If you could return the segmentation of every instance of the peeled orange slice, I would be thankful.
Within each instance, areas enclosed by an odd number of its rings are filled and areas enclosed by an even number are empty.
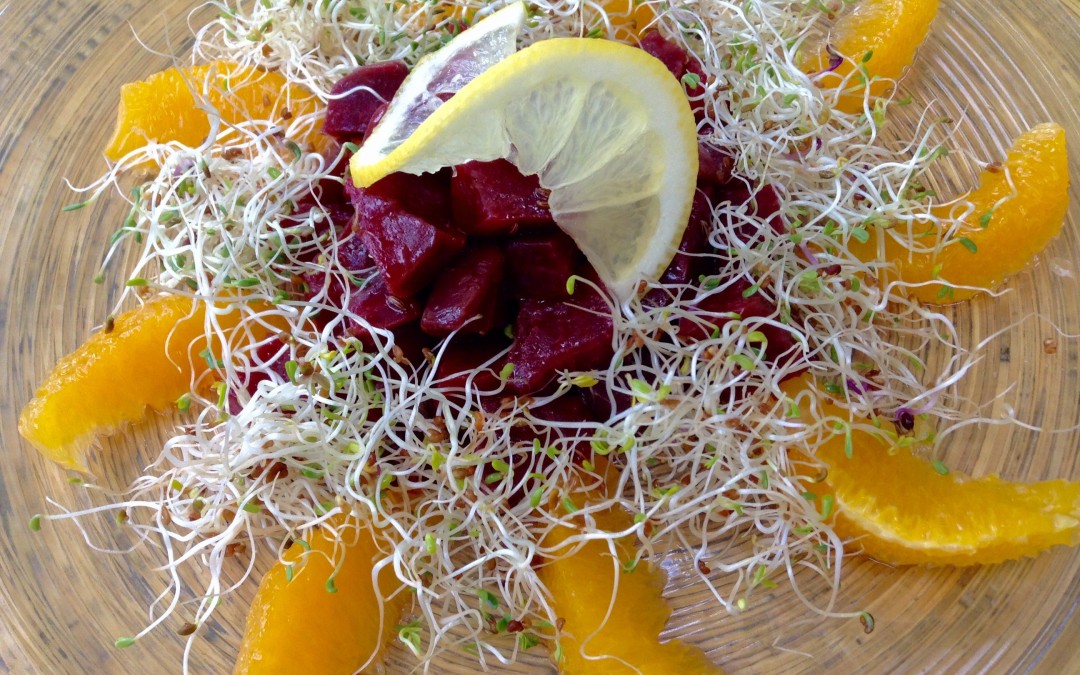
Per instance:
[[[654,6],[638,0],[603,0],[600,4],[610,22],[612,31],[612,37],[619,41],[630,42],[635,38],[641,37],[652,24],[656,17]],[[587,10],[590,6],[586,5],[582,8]]]
[[[831,55],[824,44],[804,62],[803,69],[810,73],[822,73],[817,80],[820,87],[834,88],[841,86],[846,77],[858,68],[864,69],[864,75],[869,81],[869,94],[874,97],[886,95],[914,59],[915,52],[925,39],[938,9],[939,0],[860,0],[850,12],[842,15],[827,38],[829,47],[846,60],[829,73]],[[855,113],[863,109],[865,93],[861,82],[851,80],[848,86],[857,89],[841,96],[837,107],[844,112]]]
[[[105,151],[106,158],[115,161],[148,143],[176,141],[192,147],[201,145],[211,132],[211,121],[206,109],[207,105],[215,109],[221,118],[221,124],[227,126],[251,119],[284,122],[289,119],[313,112],[320,107],[319,101],[310,92],[290,83],[279,73],[263,71],[226,62],[216,62],[211,64],[185,68],[170,68],[155,74],[143,81],[126,84],[122,87],[116,129]]]
[[[564,622],[555,656],[560,672],[568,675],[585,674],[619,674],[666,675],[670,673],[698,674],[723,673],[701,650],[676,639],[662,643],[659,637],[672,612],[662,596],[665,580],[663,570],[644,561],[625,572],[624,565],[633,561],[636,550],[633,535],[614,542],[614,555],[607,541],[590,540],[569,556],[556,559],[540,568],[537,573],[550,594],[553,609]],[[557,526],[544,537],[542,547],[559,555],[575,545],[569,540],[582,532],[574,527]],[[613,508],[595,514],[596,527],[609,532],[628,530],[633,520],[626,512]]]
[[[70,469],[84,470],[84,453],[97,437],[109,434],[124,424],[140,420],[148,408],[161,410],[172,404],[183,394],[189,392],[193,381],[210,367],[200,352],[221,353],[217,340],[208,341],[205,335],[205,304],[180,296],[166,296],[117,316],[111,331],[95,333],[75,351],[60,360],[22,411],[19,420],[19,433],[47,457]],[[218,315],[219,325],[226,331],[232,330],[241,318],[240,310],[235,309]]]
[[[1029,483],[1007,482],[993,475],[976,479],[948,471],[869,432],[853,429],[848,457],[846,433],[836,433],[817,448],[816,457],[827,466],[827,479],[814,492],[835,495],[834,527],[840,535],[853,540],[853,546],[876,559],[893,564],[947,564],[960,566],[995,563],[1037,554],[1056,545],[1080,544],[1080,482],[1057,480]],[[805,420],[848,419],[848,412],[818,397],[815,412],[800,404]],[[813,386],[809,379],[798,379],[783,385],[789,396]]]
[[[935,255],[931,253],[912,253],[899,242],[882,232],[885,259],[895,264],[899,278],[908,283],[925,285],[909,289],[908,293],[926,303],[944,303],[968,299],[977,294],[976,290],[955,288],[960,285],[996,289],[1007,277],[1024,269],[1061,232],[1068,206],[1069,175],[1065,132],[1058,124],[1041,124],[1020,135],[1014,142],[1003,165],[996,165],[982,172],[979,186],[959,200],[958,208],[970,203],[973,208],[963,229]],[[878,254],[877,242],[858,248],[859,256],[868,259]],[[935,208],[937,218],[948,219],[953,207]],[[925,248],[934,238],[920,237],[912,242]],[[926,225],[916,224],[912,236],[923,233]]]
[[[373,581],[374,564],[380,554],[372,526],[338,518],[333,524],[336,536],[328,530],[319,531],[306,542],[293,544],[286,553],[285,560],[274,565],[263,578],[248,615],[246,628],[235,670],[236,675],[272,675],[295,672],[316,675],[352,675],[363,667],[365,672],[375,671],[402,611],[409,599],[390,567],[380,570],[377,583]]]
[[[697,169],[696,126],[683,88],[658,59],[629,45],[597,39],[560,38],[541,41],[514,53],[516,31],[525,12],[519,3],[492,15],[417,65],[389,105],[385,115],[350,161],[354,183],[364,188],[392,172],[424,173],[474,160],[509,159],[526,175],[538,175],[541,185],[550,190],[550,208],[558,225],[576,241],[609,289],[621,299],[632,295],[640,279],[655,279],[670,262],[688,220]]]

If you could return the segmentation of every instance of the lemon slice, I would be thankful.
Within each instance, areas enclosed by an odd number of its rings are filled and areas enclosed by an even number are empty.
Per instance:
[[[679,84],[662,63],[644,51],[620,43],[584,38],[554,38],[512,53],[516,32],[514,21],[525,16],[516,4],[485,19],[418,66],[389,105],[383,118],[351,160],[352,179],[363,188],[393,172],[424,173],[474,160],[509,159],[525,175],[538,175],[541,185],[551,191],[550,207],[557,224],[573,238],[612,293],[621,300],[632,296],[640,279],[655,280],[673,257],[689,217],[697,170],[696,129],[691,108]],[[448,101],[439,93],[456,92]]]

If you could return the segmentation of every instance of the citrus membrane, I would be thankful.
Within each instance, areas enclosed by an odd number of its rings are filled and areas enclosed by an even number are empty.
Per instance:
[[[363,188],[394,172],[425,173],[475,160],[509,159],[524,175],[538,175],[541,185],[551,191],[549,205],[557,224],[574,239],[606,285],[620,300],[632,296],[640,279],[655,280],[671,260],[689,218],[697,169],[696,125],[684,91],[660,61],[641,50],[619,43],[592,39],[552,38],[507,55],[513,31],[507,26],[525,15],[512,5],[475,26],[446,48],[420,63],[390,104],[382,119],[351,160],[352,179]],[[452,98],[440,103],[445,94],[464,80]]]

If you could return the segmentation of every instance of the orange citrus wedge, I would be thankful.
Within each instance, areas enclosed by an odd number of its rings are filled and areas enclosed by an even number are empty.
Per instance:
[[[831,56],[824,45],[803,61],[803,70],[808,73],[822,73],[817,81],[822,88],[836,88],[842,86],[845,78],[858,68],[865,69],[864,76],[870,81],[869,88],[872,98],[886,95],[914,59],[916,50],[926,38],[930,25],[938,10],[939,0],[862,0],[848,13],[840,17],[827,39],[832,51],[846,58],[834,71],[828,72]],[[862,81],[856,78],[848,82],[849,92],[841,96],[837,107],[843,112],[856,113],[863,109],[865,91]]]
[[[820,501],[831,492],[835,505],[832,522],[838,534],[854,541],[855,546],[871,557],[892,564],[945,564],[961,566],[996,563],[1037,554],[1054,546],[1080,544],[1080,482],[1057,480],[1028,483],[1006,482],[995,475],[974,479],[936,465],[870,432],[852,428],[850,447],[845,432],[837,432],[816,449],[816,458],[827,467],[827,479],[813,488]],[[848,412],[818,396],[815,413],[800,404],[804,420],[848,420]],[[790,398],[805,389],[813,390],[812,380],[806,377],[786,382],[783,388]]]
[[[109,434],[122,425],[142,419],[147,408],[162,410],[190,391],[193,382],[210,368],[208,362],[200,353],[209,348],[213,354],[220,354],[220,342],[207,340],[204,333],[205,305],[181,296],[165,296],[116,317],[111,331],[95,333],[76,350],[59,361],[21,413],[18,426],[20,434],[44,455],[69,469],[84,470],[84,453],[97,437]],[[230,331],[240,319],[242,313],[236,309],[220,315],[219,322],[224,331]]]
[[[641,37],[645,31],[649,28],[656,17],[655,11],[652,5],[643,3],[642,0],[602,0],[600,4],[607,16],[612,28],[611,38],[619,41],[628,42],[633,38]]]
[[[105,151],[107,157],[114,161],[150,142],[176,141],[194,147],[204,143],[211,131],[211,122],[205,108],[207,104],[217,110],[221,117],[222,128],[251,119],[268,119],[283,123],[292,118],[318,110],[322,106],[315,96],[298,86],[291,85],[278,72],[267,72],[226,62],[216,62],[211,64],[180,69],[173,67],[157,73],[142,81],[127,84],[122,87],[116,129]]]
[[[899,278],[908,283],[924,283],[928,285],[909,289],[909,295],[929,304],[964,300],[976,295],[978,291],[953,287],[959,285],[995,289],[1008,277],[1024,269],[1061,232],[1068,206],[1069,176],[1065,132],[1058,124],[1041,124],[1020,135],[1014,142],[1003,165],[995,165],[983,171],[977,188],[963,197],[960,203],[970,202],[974,208],[963,229],[935,255],[928,253],[913,254],[892,237],[884,236],[885,259],[895,264]],[[878,254],[877,244],[872,242],[856,251],[864,259]],[[950,218],[950,208],[940,207],[933,212],[937,218]],[[917,246],[927,247],[934,237],[917,237]],[[925,230],[925,225],[915,224],[910,236],[914,237]]]
[[[634,560],[636,549],[631,536],[615,542],[615,557],[606,541],[592,540],[570,555],[550,562],[537,571],[550,594],[554,611],[565,621],[559,637],[560,672],[567,674],[619,674],[666,675],[670,673],[701,674],[722,672],[701,650],[677,640],[661,643],[659,637],[672,612],[662,597],[665,579],[662,570],[644,561],[627,573],[622,566]],[[628,513],[610,508],[595,515],[597,527],[612,532],[628,529],[633,523]],[[559,549],[573,546],[567,541],[581,531],[572,527],[558,526],[544,537],[543,547],[558,554]]]
[[[409,598],[389,566],[380,571],[377,588],[373,580],[374,563],[380,555],[372,526],[337,520],[340,536],[336,538],[323,531],[315,533],[306,544],[295,543],[264,577],[248,615],[246,628],[235,670],[236,675],[276,675],[280,673],[309,673],[313,675],[351,675],[362,668],[374,670]],[[337,570],[331,560],[341,561]]]

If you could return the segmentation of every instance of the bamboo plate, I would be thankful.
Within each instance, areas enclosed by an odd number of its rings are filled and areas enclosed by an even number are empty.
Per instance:
[[[113,307],[118,275],[99,286],[92,283],[107,238],[126,214],[106,202],[74,213],[59,213],[73,199],[63,180],[85,185],[104,169],[101,151],[112,129],[120,85],[170,65],[165,53],[186,54],[190,45],[189,13],[195,2],[20,0],[0,3],[0,302],[0,371],[6,373],[0,404],[0,670],[16,673],[178,673],[184,640],[174,634],[183,616],[125,651],[112,647],[115,639],[140,629],[161,580],[146,571],[157,562],[151,550],[124,556],[102,556],[88,548],[73,525],[53,522],[35,535],[26,528],[30,515],[46,510],[46,495],[72,506],[87,502],[82,490],[20,440],[16,428],[17,412],[58,357],[76,347]],[[1047,320],[1027,319],[988,343],[985,360],[963,386],[963,394],[990,405],[991,415],[1012,406],[1019,418],[1047,427],[1070,428],[1080,423],[1079,341],[1059,338],[1056,354],[1043,348],[1055,322],[1065,333],[1080,334],[1080,112],[1080,1],[1015,3],[1008,0],[944,0],[930,39],[904,85],[937,114],[961,120],[952,156],[940,179],[945,188],[970,184],[976,173],[975,159],[1000,159],[1013,136],[1032,124],[1055,119],[1067,129],[1074,182],[1066,231],[1034,267],[1011,282],[1012,293],[995,302],[980,301],[955,310],[955,321],[970,345],[1036,311]],[[837,610],[870,610],[878,627],[867,636],[857,621],[821,619],[807,612],[788,588],[757,597],[747,613],[727,617],[692,580],[677,551],[669,560],[671,602],[677,607],[668,633],[702,644],[730,673],[970,671],[1080,673],[1080,550],[1055,550],[1039,558],[980,569],[893,569],[863,559],[849,563]],[[943,457],[950,466],[979,475],[994,472],[1015,480],[1080,479],[1080,431],[1044,434],[1000,426],[953,435]],[[227,604],[191,655],[192,673],[229,673],[253,587],[249,585]],[[93,468],[122,486],[156,453],[170,420],[158,419],[106,443]],[[437,672],[475,672],[475,663],[466,654],[451,654],[438,663]],[[116,530],[94,522],[90,532],[97,541],[118,543]],[[551,672],[539,653],[514,672]],[[410,659],[395,649],[388,670],[408,673]],[[926,106],[910,106],[908,123]],[[159,53],[154,55],[138,44],[135,35]]]

